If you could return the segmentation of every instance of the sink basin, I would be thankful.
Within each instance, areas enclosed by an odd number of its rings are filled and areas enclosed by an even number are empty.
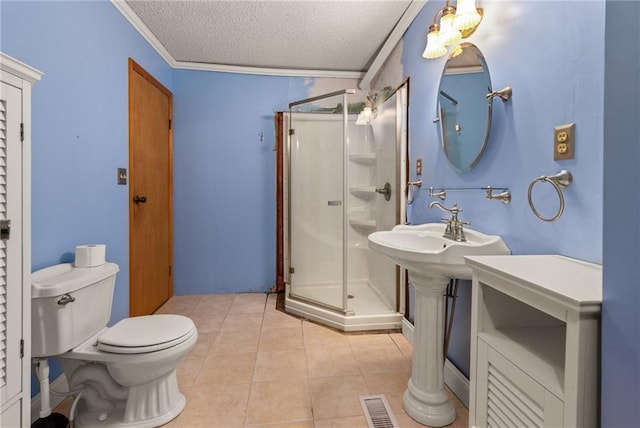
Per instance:
[[[412,373],[403,396],[403,408],[410,417],[424,425],[439,427],[451,424],[456,418],[455,407],[450,400],[444,385],[444,293],[450,278],[471,279],[471,271],[465,264],[464,257],[474,255],[509,255],[510,251],[502,239],[498,236],[487,235],[471,229],[465,229],[466,242],[459,242],[443,237],[446,225],[433,223],[420,225],[398,225],[390,231],[380,231],[370,234],[368,239],[370,248],[390,258],[397,264],[408,270],[410,279],[414,286],[415,296]]]
[[[442,277],[465,279],[471,279],[471,269],[465,265],[464,256],[479,255],[507,255],[511,252],[500,236],[487,235],[472,229],[464,228],[466,242],[459,242],[443,237],[446,225],[438,223],[430,223],[419,225],[397,225],[390,231],[380,231],[370,234],[368,239],[370,248],[385,255],[390,258],[397,264],[407,269],[411,272]]]

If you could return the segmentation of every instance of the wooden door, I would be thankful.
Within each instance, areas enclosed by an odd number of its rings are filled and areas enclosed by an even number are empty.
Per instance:
[[[129,187],[130,237],[130,316],[151,314],[172,296],[172,133],[171,129],[172,107],[172,93],[130,58],[129,61],[129,117],[130,183]]]

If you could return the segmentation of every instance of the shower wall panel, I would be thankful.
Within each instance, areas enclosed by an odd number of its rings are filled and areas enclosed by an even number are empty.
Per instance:
[[[373,208],[375,215],[376,226],[377,230],[391,230],[396,224],[400,223],[398,208],[401,198],[402,187],[398,175],[399,166],[398,157],[400,153],[399,148],[400,144],[398,122],[397,95],[394,95],[378,107],[377,117],[371,124],[373,136],[373,145],[376,153],[374,173],[374,181],[379,188],[388,182],[392,184],[392,191],[391,200],[387,201],[380,195],[376,200]],[[377,252],[371,251],[368,260],[370,281],[372,285],[395,309],[397,288],[397,270],[394,263]]]

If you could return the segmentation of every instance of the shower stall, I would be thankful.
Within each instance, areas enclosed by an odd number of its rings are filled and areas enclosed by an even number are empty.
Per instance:
[[[368,248],[368,235],[377,230],[387,230],[404,221],[405,214],[407,90],[404,85],[372,109],[369,115],[362,115],[364,96],[353,90],[346,90],[291,103],[283,123],[284,135],[289,135],[284,151],[284,231],[285,311],[346,331],[380,330],[401,328],[404,311],[404,276],[395,264]]]

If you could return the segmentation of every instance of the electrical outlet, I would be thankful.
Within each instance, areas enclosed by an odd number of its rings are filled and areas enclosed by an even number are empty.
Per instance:
[[[416,161],[416,175],[422,175],[422,158],[418,158]]]
[[[554,127],[554,160],[566,160],[574,158],[575,150],[575,123],[571,123]]]

